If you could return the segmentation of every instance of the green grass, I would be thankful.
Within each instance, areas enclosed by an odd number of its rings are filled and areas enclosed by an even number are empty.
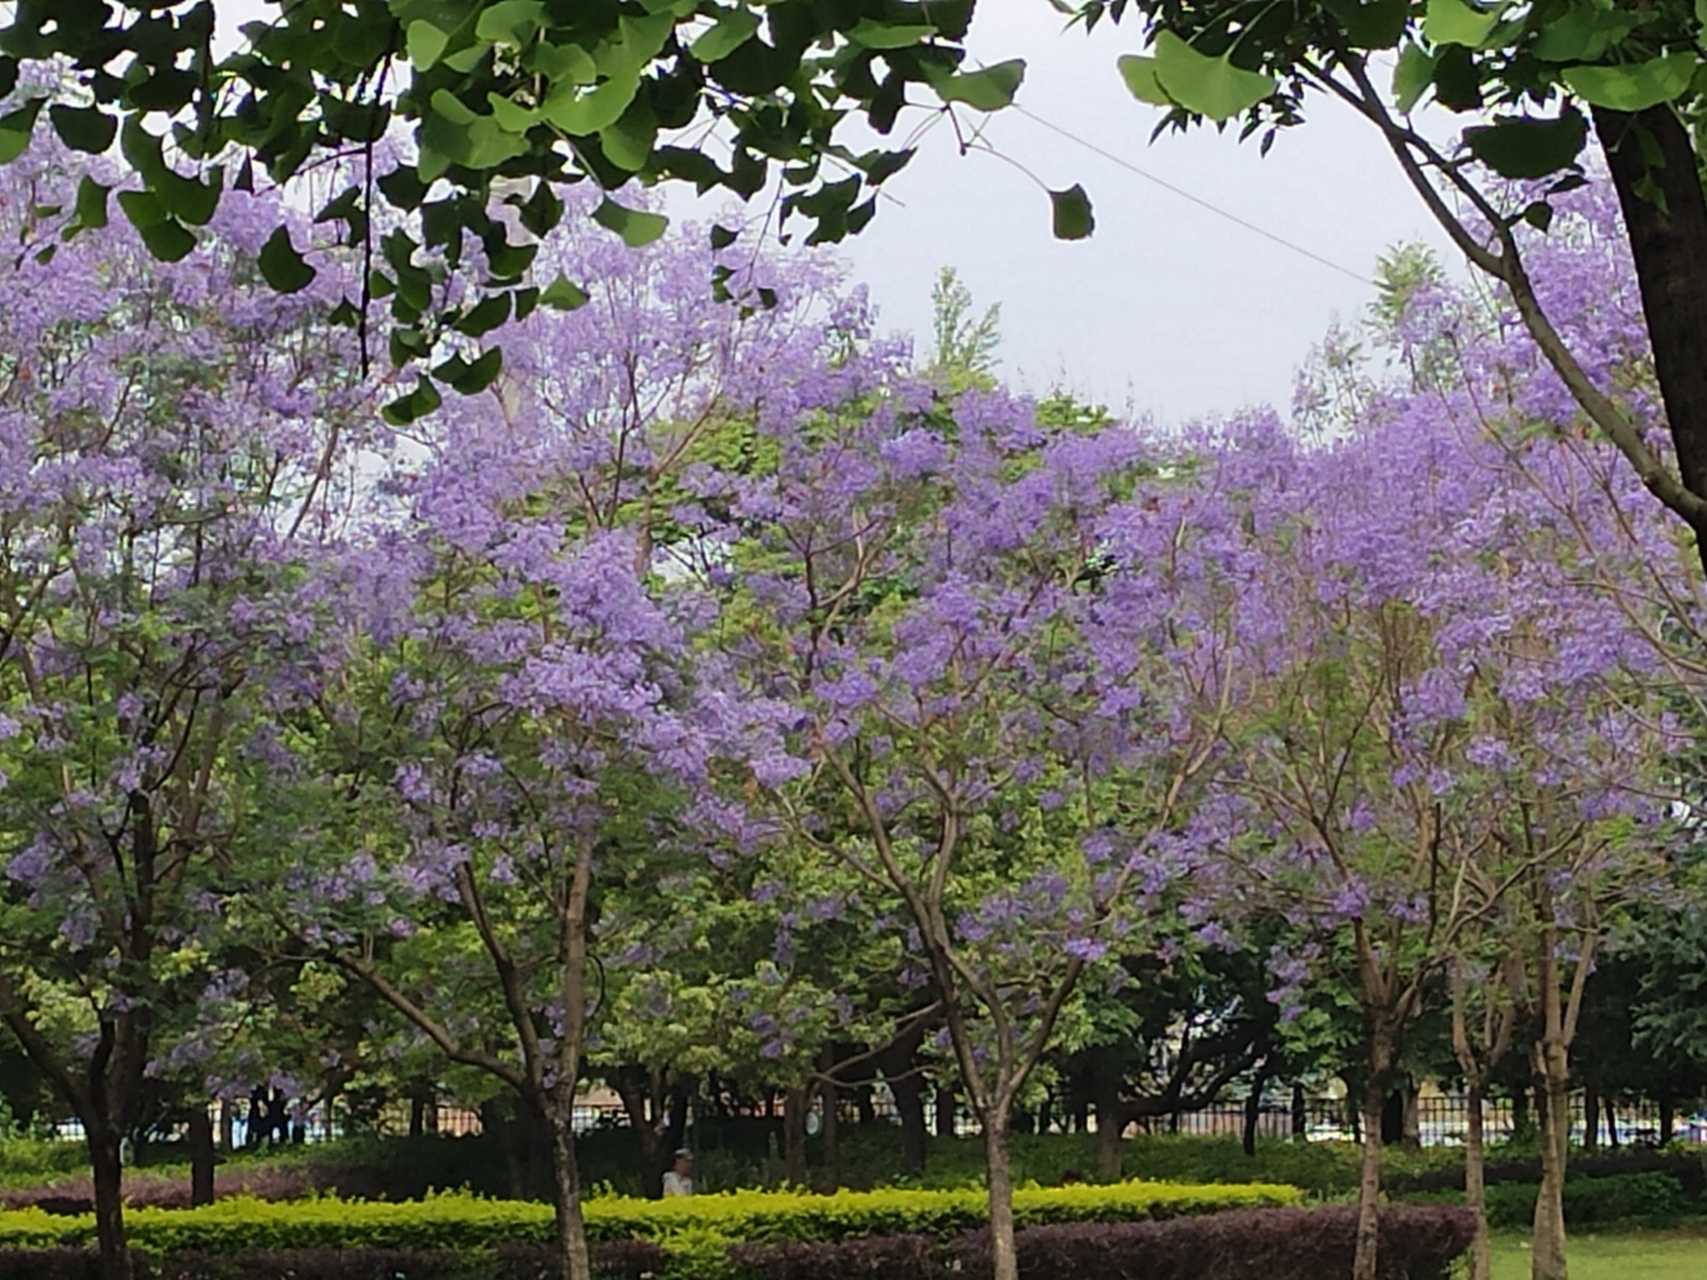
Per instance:
[[[1707,1277],[1707,1225],[1696,1224],[1676,1229],[1622,1233],[1579,1234],[1570,1239],[1567,1253],[1571,1280],[1702,1280]],[[1494,1236],[1493,1280],[1527,1280],[1531,1272],[1527,1236],[1502,1231]]]

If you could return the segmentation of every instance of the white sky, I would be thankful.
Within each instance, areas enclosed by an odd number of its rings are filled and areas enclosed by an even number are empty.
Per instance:
[[[1294,371],[1336,315],[1352,320],[1370,300],[1370,287],[1204,210],[1014,111],[978,119],[992,145],[1056,190],[1081,182],[1094,203],[1097,230],[1090,240],[1065,244],[1050,237],[1048,197],[1030,176],[988,153],[961,156],[946,121],[930,131],[914,161],[884,187],[890,196],[869,228],[837,249],[872,292],[883,328],[911,331],[923,356],[929,347],[931,287],[941,266],[955,266],[979,306],[1002,303],[1001,375],[1011,384],[1040,393],[1060,389],[1169,424],[1265,402],[1288,409]],[[973,25],[972,57],[985,63],[1023,56],[1029,67],[1018,101],[1027,111],[1242,219],[1367,277],[1381,251],[1404,240],[1427,240],[1456,260],[1372,128],[1335,103],[1317,100],[1308,125],[1283,134],[1265,159],[1256,144],[1208,129],[1147,141],[1161,113],[1130,98],[1114,69],[1117,55],[1140,49],[1137,26],[1068,30],[1046,0],[983,0]],[[238,24],[267,12],[263,0],[217,0],[223,37],[234,40]],[[669,198],[671,211],[709,218],[728,197],[696,212],[690,192]]]
[[[885,325],[912,330],[928,345],[931,284],[940,266],[956,266],[978,304],[1002,302],[1003,375],[1037,392],[1059,387],[1169,423],[1264,402],[1288,409],[1294,370],[1337,314],[1350,320],[1369,302],[1371,288],[1193,205],[1012,111],[989,118],[986,138],[1055,189],[1082,182],[1094,204],[1097,226],[1090,240],[1065,244],[1051,239],[1048,199],[1031,179],[992,155],[960,155],[947,128],[933,129],[919,155],[885,187],[904,207],[885,202],[873,224],[843,249],[879,304]],[[1367,277],[1381,251],[1403,240],[1425,240],[1456,260],[1373,128],[1333,102],[1317,101],[1307,126],[1283,133],[1265,159],[1252,141],[1207,129],[1148,140],[1162,112],[1131,99],[1114,69],[1118,54],[1139,51],[1138,26],[1066,29],[1045,0],[984,0],[973,25],[973,55],[987,63],[1021,55],[1029,65],[1018,100],[1028,111],[1257,226]]]

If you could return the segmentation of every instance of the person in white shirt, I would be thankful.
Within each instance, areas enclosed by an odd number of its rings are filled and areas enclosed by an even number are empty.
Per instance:
[[[674,1157],[673,1167],[664,1173],[662,1193],[665,1197],[682,1196],[691,1196],[694,1192],[692,1169],[692,1154],[687,1148],[676,1150]]]

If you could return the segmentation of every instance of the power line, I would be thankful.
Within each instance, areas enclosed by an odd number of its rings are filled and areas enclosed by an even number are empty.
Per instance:
[[[1013,103],[1012,108],[1043,127],[1175,195],[1242,228],[1365,285],[1376,287],[1376,282],[1310,250],[1213,204],[1133,164],[1124,158],[1045,119],[1018,103]]]

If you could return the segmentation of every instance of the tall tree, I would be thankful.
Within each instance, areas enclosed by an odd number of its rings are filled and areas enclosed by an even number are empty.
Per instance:
[[[103,1276],[127,1277],[118,1154],[167,1031],[182,1024],[204,991],[221,874],[246,838],[252,780],[272,767],[272,722],[317,671],[318,570],[340,549],[357,484],[355,456],[374,441],[371,401],[353,373],[348,334],[327,322],[343,281],[329,270],[317,287],[283,299],[255,278],[255,264],[270,226],[291,218],[277,201],[246,195],[225,205],[198,251],[176,267],[156,266],[140,239],[125,231],[54,247],[42,210],[73,203],[95,178],[48,148],[4,171],[4,234],[24,252],[0,274],[4,387],[0,391],[0,861],[0,1017],[85,1128],[93,1170]]]

